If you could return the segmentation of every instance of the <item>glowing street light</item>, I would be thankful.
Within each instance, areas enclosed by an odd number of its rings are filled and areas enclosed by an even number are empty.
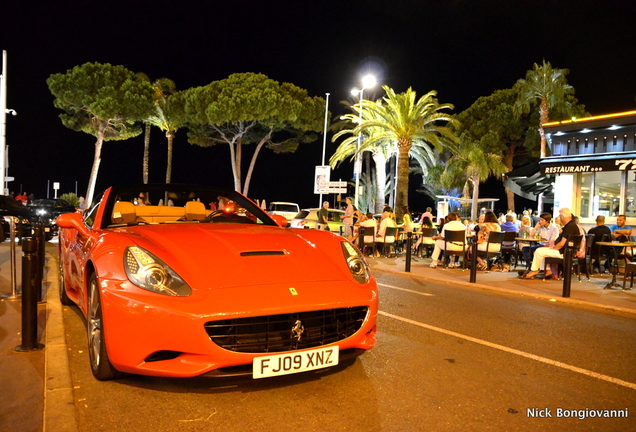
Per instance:
[[[356,150],[357,150],[354,165],[355,190],[354,197],[354,204],[357,210],[359,208],[358,202],[359,190],[359,182],[362,166],[361,155],[359,151],[362,143],[362,137],[361,132],[358,135]],[[358,89],[355,88],[350,92],[354,95],[359,95],[360,104],[359,113],[359,125],[362,125],[362,110],[363,90],[376,86],[376,80],[375,76],[369,74],[362,78],[362,88]]]

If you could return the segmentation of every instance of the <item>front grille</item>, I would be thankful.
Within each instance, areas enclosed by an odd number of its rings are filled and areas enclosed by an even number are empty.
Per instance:
[[[269,353],[316,347],[340,341],[355,334],[361,327],[367,315],[368,310],[367,306],[355,307],[255,317],[213,321],[206,323],[205,328],[211,340],[219,346],[227,350],[246,353]],[[303,332],[298,331],[302,326]]]

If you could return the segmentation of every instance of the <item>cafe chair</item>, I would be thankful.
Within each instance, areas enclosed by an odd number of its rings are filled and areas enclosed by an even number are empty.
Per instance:
[[[376,243],[382,244],[382,255],[386,257],[390,257],[394,256],[396,245],[396,238],[398,234],[398,227],[386,227],[385,230],[384,237],[381,239],[376,239]]]
[[[589,281],[593,273],[592,266],[592,247],[594,242],[595,234],[587,234],[585,237],[585,250],[586,252],[584,257],[578,258],[578,264],[579,268],[583,267],[587,280]],[[581,280],[581,274],[579,271],[578,276],[580,282]]]
[[[559,271],[557,275],[558,278],[561,279],[561,269],[563,266],[564,257],[546,257],[544,261],[543,272],[543,280],[545,281],[546,268],[547,268],[549,264],[558,264]],[[584,237],[583,235],[575,235],[573,236],[569,236],[566,245],[572,242],[572,253],[576,254],[580,247]],[[579,282],[580,280],[580,273],[579,260],[573,256],[572,260],[572,264],[573,268],[576,267],[577,273],[579,276]]]
[[[491,231],[488,235],[488,239],[485,251],[479,250],[477,252],[477,256],[482,258],[482,259],[486,260],[487,266],[486,273],[490,272],[494,261],[502,260],[502,245],[506,232],[497,232]],[[497,243],[500,247],[496,247]]]
[[[451,256],[457,256],[462,258],[462,269],[466,270],[466,254],[467,248],[465,230],[448,230],[444,232],[444,249],[442,252],[442,261],[444,271],[447,267],[447,258]],[[455,250],[448,250],[452,243]]]
[[[375,231],[375,227],[359,227],[360,249],[364,255],[367,249],[371,247],[371,257],[375,257],[376,248]]]
[[[437,228],[428,228],[422,227],[420,239],[418,239],[419,244],[418,249],[416,252],[422,259],[422,251],[426,251],[426,257],[430,257],[434,248],[435,244],[435,240],[432,239],[433,236],[437,235]]]
[[[634,280],[634,273],[636,273],[636,262],[627,262],[625,266],[624,274],[624,278],[623,289],[626,290],[631,290],[633,286]],[[628,276],[630,276],[630,287],[626,289],[626,284]]]
[[[519,252],[517,246],[517,241],[514,239],[518,237],[518,232],[504,232],[503,242],[502,243],[501,250],[503,258],[501,262],[503,269],[503,265],[507,260],[509,267],[509,272],[514,268],[516,271],[516,266],[519,259]]]

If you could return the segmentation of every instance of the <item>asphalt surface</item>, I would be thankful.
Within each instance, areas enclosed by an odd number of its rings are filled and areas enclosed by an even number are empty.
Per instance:
[[[21,296],[12,297],[9,243],[0,244],[0,311],[0,389],[0,431],[78,431],[77,398],[69,368],[69,355],[61,305],[58,299],[57,264],[57,244],[48,244],[43,286],[45,302],[38,304],[38,341],[44,345],[42,349],[29,352],[19,352],[14,349],[21,344]],[[562,298],[562,281],[519,280],[514,272],[478,272],[476,284],[469,283],[470,273],[459,269],[432,269],[428,267],[429,259],[411,262],[410,276],[451,286],[464,285],[480,290],[488,290],[526,296],[556,304],[575,304],[589,308],[613,310],[636,315],[636,290],[602,289],[611,279],[606,275],[601,275],[579,282],[573,277],[570,298]],[[405,261],[403,257],[370,259],[369,263],[375,273],[394,274],[405,274]],[[17,293],[21,292],[21,250],[17,249]]]

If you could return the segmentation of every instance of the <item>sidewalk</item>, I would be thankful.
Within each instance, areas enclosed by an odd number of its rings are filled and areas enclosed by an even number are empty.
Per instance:
[[[636,314],[636,282],[633,290],[625,291],[618,289],[603,289],[611,280],[611,275],[595,275],[588,281],[583,274],[580,283],[576,275],[572,275],[570,298],[562,298],[563,288],[563,280],[520,280],[516,271],[504,272],[496,271],[486,272],[478,271],[476,275],[476,283],[470,283],[470,270],[433,268],[428,267],[432,259],[425,258],[412,261],[410,273],[405,273],[405,259],[403,255],[396,258],[367,258],[373,272],[390,272],[410,275],[452,285],[459,285],[538,298],[550,301],[574,304],[578,304]],[[623,275],[619,274],[616,280],[623,285]]]
[[[48,431],[73,432],[78,431],[72,380],[70,374],[61,305],[58,298],[57,261],[57,245],[48,243],[43,286],[46,303],[39,303],[39,342],[45,345],[44,349],[26,353],[14,351],[15,347],[21,344],[21,297],[14,299],[0,298],[0,389],[0,432],[11,431],[31,432]],[[395,258],[369,258],[373,273],[394,273],[421,278],[453,286],[460,285],[476,289],[487,290],[531,297],[559,303],[577,304],[636,314],[636,287],[633,291],[609,290],[602,289],[611,280],[608,275],[596,276],[589,281],[583,278],[581,283],[573,276],[570,298],[562,298],[562,281],[519,280],[516,272],[477,272],[476,283],[469,283],[470,270],[429,268],[430,259],[420,259],[411,262],[411,273],[405,273],[405,260],[403,256]],[[0,295],[11,294],[9,242],[0,244]],[[21,248],[16,248],[17,286],[21,291]]]

